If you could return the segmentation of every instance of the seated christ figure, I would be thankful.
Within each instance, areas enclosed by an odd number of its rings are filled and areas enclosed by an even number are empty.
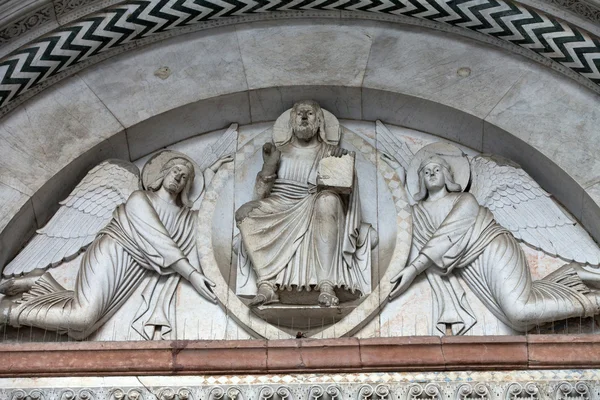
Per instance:
[[[371,248],[377,244],[376,234],[370,225],[362,222],[357,180],[354,172],[351,194],[343,194],[333,188],[317,186],[317,171],[321,160],[325,157],[347,155],[348,151],[337,146],[337,140],[328,140],[323,110],[315,101],[302,101],[294,105],[290,114],[289,127],[290,131],[285,140],[263,145],[263,167],[257,176],[255,188],[255,200],[241,206],[236,213],[236,222],[241,234],[243,251],[250,260],[256,273],[258,292],[250,304],[255,306],[279,302],[278,290],[299,291],[319,291],[318,301],[321,306],[329,307],[339,305],[336,288],[362,294],[370,290],[368,277],[371,272]]]

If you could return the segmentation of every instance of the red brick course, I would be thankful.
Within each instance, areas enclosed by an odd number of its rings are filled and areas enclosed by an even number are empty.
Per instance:
[[[0,345],[0,377],[33,376],[121,375],[227,374],[305,373],[328,372],[421,371],[524,369],[600,368],[600,335],[532,335],[528,336],[498,336],[408,337],[361,339],[354,338],[326,339],[214,341],[100,342],[7,344]]]

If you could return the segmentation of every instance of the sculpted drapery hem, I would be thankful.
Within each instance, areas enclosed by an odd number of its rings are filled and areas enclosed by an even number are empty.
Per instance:
[[[249,262],[253,263],[258,276],[258,282],[272,280],[280,289],[295,290],[319,290],[319,285],[326,282],[336,287],[342,287],[353,292],[358,291],[363,294],[368,294],[371,290],[363,274],[370,273],[371,267],[370,251],[371,247],[370,225],[361,222],[359,192],[357,183],[351,195],[343,196],[329,190],[316,191],[316,171],[320,160],[331,153],[337,146],[319,142],[319,147],[303,159],[309,162],[301,166],[302,160],[296,162],[293,169],[283,167],[273,185],[269,196],[255,201],[256,206],[238,226],[243,240],[238,262],[250,269]],[[337,221],[337,235],[330,239],[337,244],[335,266],[321,266],[317,247],[313,243],[315,235],[320,235],[314,219],[317,202],[323,200],[334,204],[335,221]],[[286,179],[289,173],[293,179]],[[293,146],[290,142],[284,146]]]

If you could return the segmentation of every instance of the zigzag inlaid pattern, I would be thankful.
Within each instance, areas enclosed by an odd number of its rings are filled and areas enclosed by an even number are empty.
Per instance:
[[[259,13],[296,10],[330,10],[359,11],[383,14],[400,15],[443,23],[492,36],[533,51],[570,69],[600,86],[600,39],[559,20],[526,7],[502,0],[225,0],[138,0],[127,2],[63,27],[12,53],[0,62],[0,107],[5,106],[35,85],[91,57],[127,43],[174,29],[205,21]]]

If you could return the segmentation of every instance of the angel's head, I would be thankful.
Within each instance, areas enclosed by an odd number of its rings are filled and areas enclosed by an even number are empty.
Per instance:
[[[191,190],[195,175],[194,165],[187,159],[180,157],[175,157],[166,162],[162,167],[157,178],[148,188],[149,190],[156,191],[162,187],[170,193],[178,194],[182,206],[190,207],[193,205],[189,198],[189,194]]]
[[[448,192],[458,192],[462,191],[461,186],[455,182],[453,174],[450,165],[442,157],[436,156],[431,156],[423,161],[418,169],[419,183],[419,191],[414,197],[416,201],[420,201],[426,199],[430,191],[440,190],[445,187]]]

